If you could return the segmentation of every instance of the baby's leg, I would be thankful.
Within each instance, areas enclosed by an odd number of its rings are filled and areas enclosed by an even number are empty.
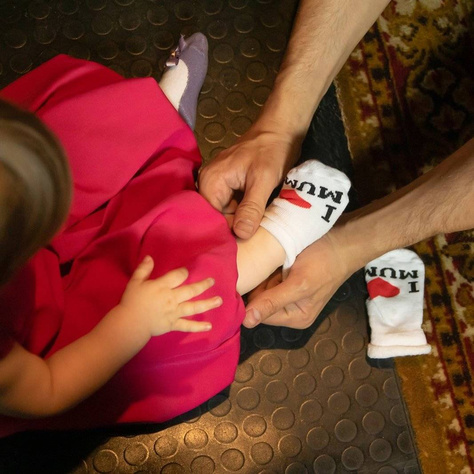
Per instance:
[[[289,172],[279,195],[266,210],[260,227],[252,238],[246,241],[238,240],[237,264],[239,273],[237,289],[240,294],[245,294],[267,278],[275,270],[282,264],[284,277],[297,257],[305,248],[328,232],[342,213],[348,203],[348,192],[350,188],[350,182],[346,175],[315,160],[309,160]]]
[[[207,72],[208,60],[208,45],[206,37],[200,33],[196,33],[187,38],[181,37],[178,46],[167,61],[167,66],[159,83],[162,90],[172,104],[192,129],[194,128],[196,118],[197,100]]]

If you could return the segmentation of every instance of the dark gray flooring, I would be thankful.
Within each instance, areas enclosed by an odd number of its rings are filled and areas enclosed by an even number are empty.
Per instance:
[[[0,441],[0,473],[222,473],[226,472],[299,474],[312,472],[325,474],[350,472],[388,474],[421,472],[417,459],[412,435],[395,373],[390,363],[370,364],[366,361],[367,323],[365,309],[365,286],[361,275],[357,274],[341,288],[312,327],[302,331],[264,326],[242,332],[241,361],[231,387],[195,410],[163,426],[124,427],[111,430],[65,433],[26,433]],[[199,103],[196,133],[205,161],[230,145],[245,132],[256,117],[270,90],[287,41],[296,5],[295,0],[209,0],[205,1],[105,0],[20,1],[0,1],[0,87],[60,52],[100,62],[129,77],[151,76],[159,79],[166,58],[181,33],[188,34],[200,30],[208,36],[210,65]],[[303,150],[303,158],[314,156],[351,174],[350,162],[335,94],[332,87],[314,120]]]

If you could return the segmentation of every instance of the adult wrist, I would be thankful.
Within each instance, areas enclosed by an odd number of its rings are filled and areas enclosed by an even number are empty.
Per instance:
[[[294,110],[289,108],[283,103],[277,104],[272,101],[272,103],[266,103],[261,113],[255,122],[253,128],[260,132],[270,132],[277,135],[284,136],[293,142],[298,141],[302,143],[309,127],[310,121],[307,123],[299,118],[299,116]]]
[[[272,92],[268,98],[257,121],[263,124],[270,124],[277,133],[283,133],[291,135],[296,138],[304,138],[310,125],[317,108],[329,85],[324,82],[321,77],[321,83],[315,80],[314,71],[310,70],[306,71],[299,70],[297,66],[293,65],[286,67],[283,65],[275,81]],[[305,76],[307,80],[302,80]]]
[[[368,221],[371,219],[365,219],[366,216],[352,215],[349,214],[342,217],[341,221],[334,228],[334,236],[342,258],[351,274],[362,268],[368,263],[379,256],[392,249],[383,241],[377,238],[376,229]]]

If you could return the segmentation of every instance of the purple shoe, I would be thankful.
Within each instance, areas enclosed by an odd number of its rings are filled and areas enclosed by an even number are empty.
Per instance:
[[[207,73],[208,61],[208,43],[206,37],[201,33],[195,33],[187,38],[181,37],[177,47],[171,54],[166,63],[166,68],[160,81],[160,86],[167,97],[189,126],[194,129],[196,119],[197,103],[200,91]]]

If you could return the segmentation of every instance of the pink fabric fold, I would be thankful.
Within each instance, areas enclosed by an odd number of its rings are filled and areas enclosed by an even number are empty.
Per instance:
[[[236,244],[224,218],[195,191],[194,179],[201,160],[194,136],[152,78],[126,79],[100,65],[59,55],[0,91],[0,96],[36,113],[59,138],[69,158],[74,182],[74,197],[67,223],[48,248],[42,249],[0,293],[0,354],[6,354],[12,337],[32,352],[46,358],[92,329],[108,311],[118,303],[132,272],[145,255],[152,255],[155,261],[154,278],[182,265],[189,269],[188,283],[212,276],[217,284],[205,294],[223,296],[223,306],[194,318],[212,321],[213,329],[208,333],[171,333],[155,338],[98,392],[66,414],[41,420],[23,420],[0,416],[0,437],[27,429],[74,429],[137,422],[163,422],[196,407],[229,385],[233,380],[239,356],[240,325],[244,316],[243,302],[236,291]],[[72,264],[69,274],[62,277],[60,264]]]

